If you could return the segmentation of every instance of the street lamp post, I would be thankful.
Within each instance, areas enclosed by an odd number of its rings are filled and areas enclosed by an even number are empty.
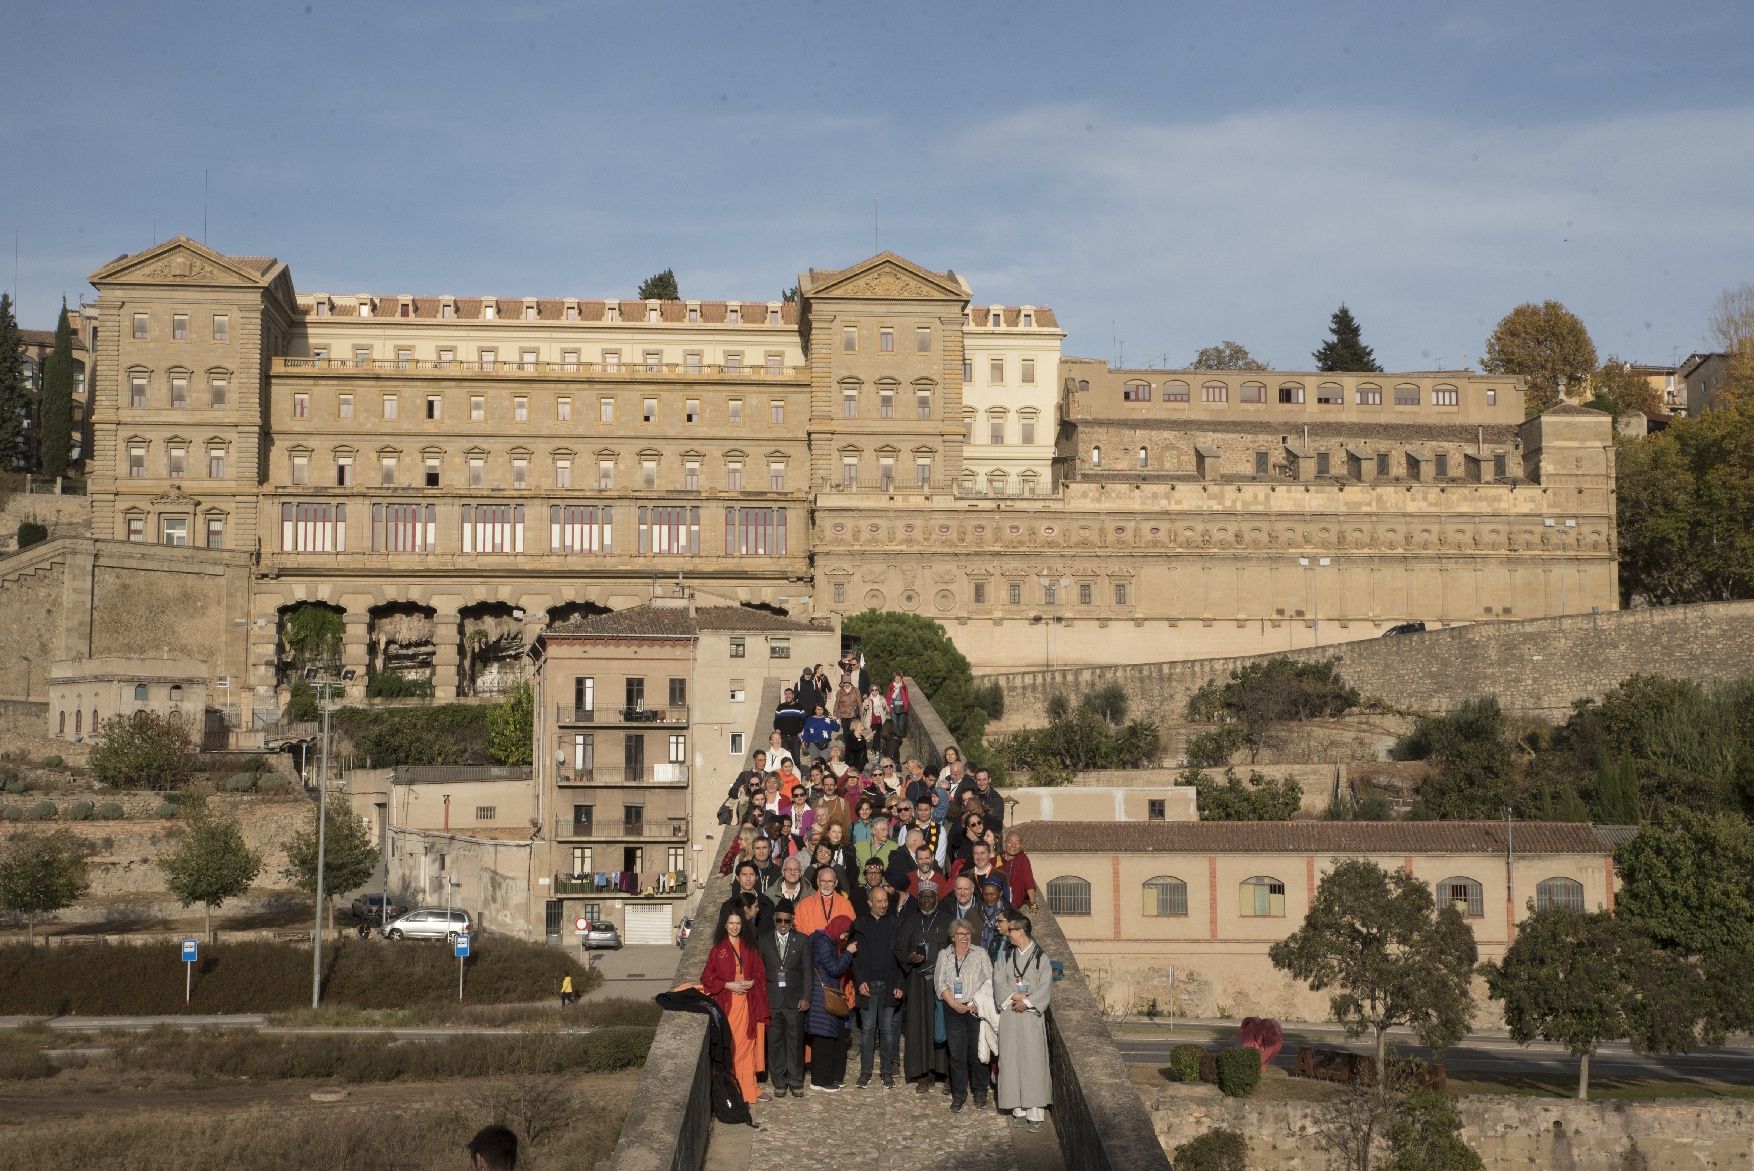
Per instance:
[[[1566,571],[1567,567],[1565,554],[1566,544],[1565,538],[1573,534],[1577,526],[1577,520],[1573,518],[1546,518],[1543,522],[1544,526],[1554,531],[1559,544],[1559,579],[1561,611],[1562,618],[1567,615],[1565,588]]]
[[[1310,581],[1310,607],[1312,630],[1312,647],[1319,645],[1319,579],[1312,575]],[[1296,561],[1302,569],[1313,571],[1331,565],[1331,558],[1325,557],[1314,558],[1300,557]]]
[[[321,740],[322,759],[319,784],[317,857],[316,861],[315,920],[313,936],[313,966],[311,1004],[313,1009],[320,1007],[321,985],[323,918],[325,895],[326,841],[326,795],[329,782],[330,758],[330,718],[332,707],[330,700],[334,689],[355,677],[353,669],[345,669],[340,680],[316,679],[316,667],[306,668],[306,678],[318,691],[322,717]]]

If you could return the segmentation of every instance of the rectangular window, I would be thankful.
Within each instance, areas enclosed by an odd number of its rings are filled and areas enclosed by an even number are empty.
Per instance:
[[[729,639],[729,658],[746,658],[746,639],[741,636],[734,636]]]
[[[188,545],[188,530],[189,518],[185,516],[162,516],[161,521],[161,544],[181,547]]]
[[[932,342],[932,332],[930,326],[918,326],[916,330],[916,353],[930,353]]]
[[[425,415],[428,420],[438,420],[442,418],[442,397],[437,395],[427,395],[425,402]]]
[[[602,554],[610,552],[613,544],[613,509],[607,506],[585,505],[557,506],[550,507],[550,551],[567,555]]]
[[[398,460],[395,455],[382,455],[380,459],[380,486],[395,486],[397,482]]]
[[[1031,419],[1021,419],[1020,424],[1020,442],[1025,445],[1031,445],[1035,443],[1035,421]]]
[[[611,398],[601,398],[599,404],[599,421],[603,424],[613,424],[615,400]]]
[[[147,394],[148,380],[145,375],[131,374],[129,381],[130,395],[129,406],[136,408],[144,408],[147,404]]]
[[[1315,475],[1324,476],[1331,474],[1331,454],[1325,450],[1316,453]]]
[[[229,384],[226,378],[222,376],[215,376],[210,381],[210,407],[215,408],[223,408],[228,405],[229,395]]]
[[[209,479],[223,479],[226,474],[226,452],[222,449],[214,449],[209,451],[208,456],[207,474]]]
[[[837,581],[832,584],[832,602],[835,604],[844,604],[846,595],[845,582]]]
[[[727,406],[727,418],[730,423],[739,424],[743,422],[743,401],[739,399],[729,399]]]
[[[436,488],[440,486],[441,478],[441,457],[435,456],[427,456],[424,461],[424,486],[430,488]]]
[[[965,356],[963,360],[962,378],[965,383],[972,382],[973,378],[973,359]]]
[[[290,458],[290,465],[291,483],[295,485],[304,485],[309,483],[309,456],[305,454],[293,454]]]
[[[485,456],[469,456],[467,466],[467,486],[474,488],[484,487],[485,483]]]
[[[700,508],[696,507],[676,506],[652,506],[639,508],[640,553],[654,555],[699,555]]]
[[[205,524],[205,544],[207,548],[215,549],[224,547],[225,521],[222,517],[209,517]]]
[[[650,490],[656,488],[657,470],[657,461],[652,459],[646,459],[641,461],[641,487]]]
[[[523,505],[498,504],[486,505],[462,505],[462,552],[466,554],[520,554],[524,552],[524,531],[525,509]]]
[[[989,428],[989,443],[993,445],[1003,445],[1005,441],[1005,425],[1002,419],[995,419],[990,421]]]
[[[856,352],[858,331],[856,326],[843,326],[842,337],[843,352]]]
[[[769,659],[789,659],[791,647],[789,639],[775,638],[769,642]]]
[[[484,396],[470,396],[469,405],[469,416],[471,422],[481,422],[485,420],[485,401]]]
[[[894,353],[895,347],[894,329],[886,327],[882,327],[879,332],[879,347],[881,353]]]
[[[670,733],[667,738],[668,763],[675,764],[685,764],[687,760],[686,742],[687,738],[685,733]]]
[[[687,680],[683,678],[669,678],[667,682],[668,698],[668,707],[681,707],[687,705]]]
[[[685,373],[694,374],[700,374],[703,369],[703,354],[699,351],[685,351],[683,357],[683,367]]]
[[[739,305],[732,305],[727,307],[727,324],[731,324],[735,325],[741,323],[741,309]]]
[[[726,466],[727,486],[728,491],[737,492],[742,490],[742,477],[743,467],[741,463],[736,461],[729,461]]]
[[[353,365],[357,368],[366,368],[371,364],[372,352],[369,347],[355,347],[353,351]]]
[[[145,542],[145,518],[137,516],[126,518],[126,539],[131,542],[140,543]]]
[[[148,315],[144,313],[134,313],[132,320],[132,338],[136,340],[144,340],[148,338]]]
[[[1459,401],[1459,391],[1455,388],[1435,388],[1432,392],[1432,406],[1457,406]]]
[[[858,396],[856,392],[843,392],[843,417],[848,418],[856,418],[858,414]]]
[[[562,351],[561,369],[564,373],[577,373],[579,368],[579,351],[575,349],[567,349]],[[573,308],[569,307],[568,313],[576,312]]]
[[[382,395],[381,405],[382,409],[382,418],[386,420],[393,420],[399,417],[399,396],[393,393]]]
[[[932,463],[929,457],[921,457],[916,459],[916,486],[925,487],[930,485],[932,477]]]
[[[1507,458],[1505,453],[1495,453],[1493,457],[1494,477],[1501,480],[1507,478]]]
[[[744,754],[745,734],[741,732],[731,732],[728,738],[728,746],[729,754],[735,758],[741,758]]]
[[[598,470],[597,487],[601,490],[608,490],[613,487],[615,463],[613,459],[599,459],[598,464]]]
[[[1434,456],[1434,471],[1435,477],[1440,479],[1449,477],[1449,457],[1447,453],[1439,453]]]
[[[188,390],[189,384],[187,375],[173,375],[170,379],[170,405],[174,408],[182,409],[188,407]]]
[[[1057,597],[1057,587],[1052,584],[1044,584],[1042,588],[1044,605],[1052,606],[1056,603]]]
[[[570,489],[572,485],[572,462],[570,458],[557,458],[555,462],[555,487],[561,489]]]
[[[842,487],[847,488],[852,488],[856,486],[858,473],[858,457],[843,457],[842,464]]]
[[[1491,406],[1495,406],[1497,401],[1497,389],[1488,388],[1485,393],[1485,397],[1486,405]]]
[[[685,401],[685,422],[689,424],[698,424],[701,420],[701,400],[690,399]]]
[[[172,340],[184,341],[189,340],[189,318],[187,314],[172,314]]]
[[[353,484],[352,470],[353,472],[352,460],[351,456],[341,456],[336,459],[336,486],[341,487],[349,487]]]
[[[281,504],[281,552],[346,552],[346,504],[288,503]]]
[[[1148,799],[1147,821],[1166,821],[1166,801],[1162,799]],[[1185,887],[1182,892],[1185,900]]]
[[[412,367],[414,360],[412,348],[404,347],[398,347],[395,352],[395,360],[397,369],[405,370]]]
[[[1115,606],[1124,606],[1128,604],[1128,586],[1124,583],[1115,583],[1113,589]]]
[[[894,392],[890,390],[881,390],[879,396],[879,418],[894,418]]]
[[[642,422],[648,424],[655,422],[657,411],[657,400],[652,398],[642,399]]]
[[[373,504],[372,509],[372,550],[378,553],[423,554],[436,551],[436,506],[429,504]]]
[[[918,391],[916,395],[916,417],[921,420],[930,420],[932,416],[932,394],[928,391]]]
[[[1007,593],[1009,605],[1021,605],[1022,584],[1013,582],[1007,584]]]
[[[182,478],[186,475],[187,457],[187,451],[185,447],[173,445],[167,448],[167,473],[172,478]]]
[[[349,419],[354,417],[354,402],[352,394],[343,394],[338,396],[338,418]]]
[[[475,819],[479,822],[488,822],[493,821],[496,817],[496,805],[475,806]]]
[[[520,368],[525,371],[535,371],[538,366],[538,351],[531,349],[525,349],[520,352]],[[528,312],[534,312],[532,307]]]
[[[1078,600],[1080,605],[1089,605],[1093,603],[1093,598],[1094,588],[1092,583],[1080,583],[1078,587]]]
[[[1385,452],[1378,452],[1375,457],[1375,472],[1378,477],[1388,477],[1391,473],[1391,459],[1389,454]]]
[[[229,316],[224,314],[216,314],[212,316],[212,332],[211,337],[214,342],[227,342],[229,338]]]
[[[1032,386],[1036,381],[1035,372],[1035,359],[1026,357],[1021,360],[1021,383]]]
[[[527,489],[529,485],[528,478],[528,457],[514,457],[511,461],[511,488],[516,489]]]
[[[1254,454],[1254,475],[1267,475],[1270,471],[1270,453],[1265,450],[1257,450]]]
[[[686,491],[694,492],[700,490],[700,463],[692,461],[687,461],[684,466],[684,482],[683,486]]]
[[[726,530],[726,554],[737,556],[783,556],[786,552],[786,510],[769,508],[727,508],[725,512]]]
[[[572,421],[572,400],[570,396],[559,396],[556,401],[556,417],[558,421]]]
[[[739,375],[743,372],[743,356],[741,351],[727,351],[723,356],[723,369],[726,374]]]
[[[602,355],[602,365],[605,373],[617,373],[621,370],[620,350],[603,350]]]
[[[1382,393],[1380,387],[1372,386],[1360,386],[1355,393],[1355,400],[1357,405],[1364,406],[1377,406],[1382,404]]]
[[[513,401],[513,417],[516,422],[528,422],[528,409],[529,401],[526,396],[514,396]]]
[[[785,404],[783,400],[770,400],[770,413],[771,423],[775,425],[783,425],[785,421]]]
[[[1005,380],[1005,363],[1003,358],[991,358],[989,364],[989,382],[993,384],[1002,384]]]
[[[781,463],[769,463],[769,491],[783,492],[785,488],[785,465]]]
[[[662,351],[648,350],[643,353],[643,364],[644,372],[651,374],[662,372]]]
[[[972,600],[975,605],[985,605],[987,598],[987,583],[982,581],[972,582]]]

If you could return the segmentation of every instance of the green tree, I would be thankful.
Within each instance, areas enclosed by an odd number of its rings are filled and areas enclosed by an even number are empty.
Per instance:
[[[938,622],[901,612],[868,610],[843,620],[843,634],[858,641],[872,681],[886,683],[897,671],[913,679],[924,692],[954,738],[971,760],[976,762],[984,752],[983,734],[990,713],[979,705],[970,665]]]
[[[206,936],[211,943],[214,939],[212,912],[227,900],[245,894],[260,872],[263,864],[261,854],[248,848],[237,820],[203,810],[191,818],[187,833],[174,850],[159,856],[158,865],[165,876],[168,890],[186,907],[199,903],[203,906]]]
[[[340,664],[345,633],[345,619],[340,611],[319,602],[302,602],[288,609],[282,618],[281,639],[286,649],[292,671],[301,676],[306,667],[313,666],[330,671]]]
[[[72,446],[72,405],[74,374],[71,327],[67,307],[63,300],[52,350],[44,365],[41,410],[40,459],[43,476],[54,478],[64,475],[70,458]]]
[[[1499,818],[1519,801],[1516,752],[1507,735],[1504,717],[1495,696],[1468,700],[1453,712],[1419,718],[1412,732],[1396,744],[1391,753],[1398,760],[1431,760],[1436,768],[1422,783],[1411,815],[1416,819],[1471,820]]]
[[[499,703],[492,708],[487,716],[489,743],[489,752],[501,763],[512,765],[526,765],[531,763],[534,713],[533,687],[528,680],[524,680]]]
[[[1343,302],[1332,315],[1330,323],[1330,336],[1313,354],[1317,370],[1325,372],[1380,372],[1381,368],[1374,358],[1373,350],[1362,342],[1360,327],[1347,306]]]
[[[1532,416],[1557,405],[1562,395],[1580,390],[1588,384],[1597,366],[1596,350],[1582,321],[1557,300],[1548,300],[1540,304],[1525,303],[1516,307],[1500,321],[1486,341],[1482,369],[1489,373],[1522,376],[1527,383],[1526,412]]]
[[[800,299],[801,293],[800,285],[795,281],[793,285],[782,294],[782,301],[786,303],[795,303]]]
[[[1708,318],[1708,334],[1717,349],[1728,357],[1725,381],[1714,392],[1714,402],[1719,407],[1754,400],[1754,283],[1745,283],[1720,295]]]
[[[94,776],[102,783],[121,788],[168,790],[182,788],[193,775],[198,752],[187,723],[178,716],[139,710],[102,721],[89,762]]]
[[[19,833],[11,836],[0,854],[0,909],[26,916],[28,942],[34,945],[34,927],[38,916],[65,908],[78,901],[89,889],[86,873],[86,846],[80,839],[67,830],[48,833]]]
[[[1268,950],[1274,966],[1307,983],[1313,992],[1331,989],[1330,1012],[1352,1037],[1373,1030],[1378,1070],[1385,1069],[1387,1030],[1399,1026],[1411,1027],[1424,1044],[1440,1051],[1464,1037],[1475,1010],[1469,983],[1478,956],[1471,930],[1453,904],[1437,909],[1430,886],[1401,870],[1387,872],[1365,859],[1345,859],[1322,878],[1301,928]]]
[[[1594,398],[1589,405],[1616,415],[1637,411],[1649,418],[1668,415],[1668,411],[1661,392],[1642,374],[1633,369],[1631,364],[1615,357],[1609,357],[1592,377]]]
[[[1251,771],[1246,785],[1233,768],[1226,768],[1223,782],[1208,778],[1199,768],[1191,768],[1182,774],[1180,784],[1195,787],[1199,821],[1290,821],[1302,807],[1302,788],[1295,779],[1288,777],[1275,780],[1258,771]]]
[[[379,863],[380,851],[370,840],[364,822],[341,801],[328,805],[323,848],[324,899],[330,930],[334,925],[333,903],[336,897],[361,886],[373,876]],[[281,873],[301,891],[314,899],[316,894],[318,839],[318,809],[313,805],[308,827],[296,831],[287,844],[287,862]]]
[[[1398,1115],[1387,1128],[1388,1159],[1380,1165],[1381,1171],[1484,1171],[1481,1157],[1469,1148],[1461,1137],[1462,1124],[1454,1103],[1442,1090],[1420,1086],[1409,1091],[1401,1101]]]
[[[10,294],[0,293],[0,470],[10,471],[28,467],[30,455],[28,420],[29,414],[29,394],[25,374],[23,345]]]
[[[1505,1021],[1512,1037],[1523,1044],[1538,1039],[1563,1045],[1579,1059],[1578,1099],[1588,1099],[1589,1059],[1603,1041],[1630,1040],[1639,1051],[1679,1052],[1691,1048],[1702,995],[1697,970],[1661,950],[1633,924],[1606,911],[1587,913],[1552,907],[1524,919],[1502,961],[1481,966],[1492,997],[1503,1003]]]
[[[1255,760],[1269,730],[1277,723],[1339,716],[1359,704],[1359,693],[1339,676],[1336,659],[1308,663],[1280,656],[1234,669],[1228,682],[1208,681],[1190,697],[1185,709],[1189,719],[1204,722],[1235,722],[1243,728],[1243,741]]]
[[[1117,681],[1110,681],[1086,693],[1080,701],[1080,709],[1098,716],[1111,725],[1120,725],[1126,718],[1130,703],[1125,687]]]
[[[676,277],[672,269],[666,268],[643,281],[639,287],[637,296],[641,300],[681,300],[680,293]]]
[[[1618,443],[1617,484],[1622,598],[1662,604],[1754,598],[1754,396],[1692,418],[1675,420],[1662,432],[1640,439],[1624,439]]]
[[[1673,810],[1647,825],[1615,852],[1616,871],[1623,885],[1616,899],[1616,915],[1637,925],[1660,947],[1699,969],[1709,996],[1700,1013],[1705,1038],[1715,1041],[1728,1031],[1745,1031],[1754,1026],[1754,982],[1746,977],[1754,968],[1754,826],[1740,816]]]
[[[1199,350],[1188,368],[1194,370],[1225,371],[1268,371],[1270,367],[1254,358],[1245,347],[1233,341],[1227,340],[1218,345],[1205,347]]]
[[[1594,819],[1601,824],[1616,825],[1636,825],[1643,819],[1639,798],[1638,778],[1631,757],[1622,755],[1611,760],[1604,758],[1600,767]]]

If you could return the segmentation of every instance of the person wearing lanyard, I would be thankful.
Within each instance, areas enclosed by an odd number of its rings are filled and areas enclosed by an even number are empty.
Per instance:
[[[930,880],[919,883],[913,905],[904,913],[896,929],[895,956],[904,978],[903,1063],[905,1079],[915,1083],[918,1094],[930,1092],[937,1078],[949,1074],[948,1056],[943,1042],[937,1039],[937,1007],[939,1002],[935,982],[937,958],[948,945],[951,916],[938,906],[938,887]]]
[[[850,925],[854,917],[854,911],[848,896],[840,891],[840,875],[833,865],[821,865],[813,876],[814,893],[803,896],[797,901],[795,913],[796,929],[807,937],[824,928],[837,917],[844,917]]]
[[[711,951],[700,981],[702,990],[717,1002],[728,1022],[734,1048],[733,1067],[745,1103],[770,1100],[772,1095],[756,1086],[757,1050],[765,1023],[769,1017],[765,970],[757,953],[757,941],[744,933],[744,919],[737,909],[727,908],[721,915]]]
[[[769,1088],[776,1097],[786,1094],[803,1097],[803,1018],[809,1007],[812,972],[809,939],[794,931],[794,907],[790,900],[780,900],[772,916],[773,930],[760,935],[758,949],[766,974],[766,991],[770,1014],[766,1043]]]
[[[985,951],[974,946],[975,927],[970,919],[959,919],[949,927],[950,948],[940,953],[936,964],[935,985],[943,1005],[952,1114],[962,1110],[971,1088],[976,1108],[985,1108],[990,1081],[987,1064],[979,1059],[980,1015],[976,1003],[977,994],[994,979],[991,963]]]
[[[1015,910],[1009,913],[1009,932],[1012,949],[997,962],[994,978],[994,998],[999,1011],[999,1075],[997,1091],[998,1106],[1033,1131],[1042,1128],[1045,1108],[1051,1104],[1052,1091],[1044,1012],[1052,1004],[1053,970],[1033,938],[1033,926],[1027,915]]]

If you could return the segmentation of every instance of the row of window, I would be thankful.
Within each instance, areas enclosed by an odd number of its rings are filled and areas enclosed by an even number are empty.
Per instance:
[[[594,361],[580,348],[560,348],[558,362],[543,358],[541,347],[523,347],[502,359],[498,347],[476,347],[473,358],[459,357],[460,349],[453,344],[433,347],[434,358],[417,358],[415,346],[394,344],[390,358],[379,359],[376,345],[355,344],[348,355],[335,355],[328,345],[313,345],[309,362],[319,366],[351,366],[358,369],[423,369],[493,372],[506,371],[578,373],[590,372],[655,374],[678,371],[689,374],[706,374],[715,368],[706,361],[706,350],[682,350],[678,364],[668,350],[656,348],[624,353],[619,347],[596,350]],[[785,369],[785,351],[763,351],[758,368],[745,364],[756,360],[741,350],[722,351],[717,369],[733,375],[757,368],[767,375],[780,375]]]
[[[634,299],[608,301],[604,306],[604,320],[608,322],[661,322],[663,302]],[[782,310],[776,303],[727,303],[725,325],[756,324],[778,325],[782,323]],[[509,311],[502,315],[498,299],[482,299],[482,320],[512,320],[535,321],[540,319],[539,305],[532,298],[504,306]],[[328,296],[318,295],[313,298],[312,315],[322,318],[332,317],[333,302]],[[393,314],[385,315],[405,319],[416,317],[413,297],[398,298]],[[457,320],[455,297],[439,298],[438,318],[444,320]],[[366,298],[356,302],[356,315],[364,319],[376,316],[377,298]],[[703,321],[699,302],[685,303],[684,319],[687,324],[699,324]],[[569,300],[563,307],[561,320],[578,322],[581,318],[578,302]]]
[[[230,314],[212,314],[207,321],[207,340],[223,343],[230,340]],[[170,316],[170,339],[176,341],[191,341],[191,314],[187,312],[173,312]],[[137,340],[149,340],[152,335],[151,313],[138,311],[132,314],[132,339]]]
[[[1099,587],[1095,581],[1078,582],[1063,586],[1059,582],[1039,581],[1035,583],[1039,588],[1039,598],[1042,605],[1051,606],[1075,601],[1079,606],[1089,606],[1097,603]],[[1005,602],[1010,605],[1023,605],[1025,596],[1025,583],[1021,581],[1003,582]],[[971,601],[976,605],[988,605],[991,582],[976,580],[971,583]],[[1124,606],[1129,604],[1129,582],[1111,582],[1113,605]]]
[[[1449,479],[1458,470],[1449,452],[1432,453],[1409,451],[1403,453],[1404,473],[1408,478],[1421,481]],[[1348,474],[1361,479],[1371,470],[1378,479],[1394,476],[1394,452],[1378,451],[1369,455],[1369,460],[1344,452],[1341,457],[1347,462]],[[1335,475],[1333,453],[1319,449],[1313,455],[1313,475],[1321,477]],[[1273,472],[1272,451],[1257,448],[1252,454],[1253,475],[1269,476]],[[1509,470],[1508,453],[1496,452],[1492,455],[1493,478],[1506,479]],[[1147,470],[1152,466],[1149,448],[1140,445],[1134,454],[1132,467]],[[1092,445],[1088,464],[1093,468],[1102,468],[1104,455],[1102,445]]]
[[[186,409],[195,404],[191,388],[195,383],[195,372],[180,368],[173,368],[167,371],[168,406],[174,409]],[[229,406],[232,371],[213,367],[201,375],[206,387],[203,405],[212,408],[224,408]],[[149,371],[139,368],[131,368],[126,373],[128,389],[128,405],[133,408],[146,408],[154,405]]]
[[[988,356],[987,361],[987,385],[1005,386],[1008,381],[1008,359],[1003,356]],[[1018,385],[1036,385],[1036,359],[1032,357],[1020,357],[1018,361]],[[974,383],[976,359],[971,356],[963,359],[963,380],[965,384]]]
[[[208,514],[198,519],[186,514],[167,514],[159,515],[156,538],[159,544],[183,547],[191,545],[191,534],[197,531],[201,534],[204,546],[213,549],[223,548],[225,544],[226,518],[221,514]],[[144,514],[132,511],[124,515],[125,538],[130,542],[143,543],[147,541],[148,519]]]
[[[445,419],[445,394],[436,392],[424,394],[420,417],[435,421]],[[291,395],[291,414],[294,419],[314,418],[312,393],[300,391]],[[468,395],[467,416],[470,422],[489,422],[489,407],[487,395]],[[618,414],[617,397],[606,395],[597,399],[596,418],[600,424],[615,424]],[[358,417],[355,394],[339,392],[335,399],[334,419],[352,419]],[[532,416],[529,395],[514,395],[510,401],[510,422],[529,422]],[[641,398],[639,420],[644,424],[656,424],[661,421],[660,398],[653,396]],[[554,421],[569,422],[575,419],[573,395],[559,395],[553,400]],[[380,418],[384,420],[400,419],[400,393],[386,392],[380,398]],[[689,425],[702,423],[705,419],[702,400],[685,399],[680,420]],[[726,400],[725,422],[739,425],[745,421],[745,402],[740,397]],[[767,419],[773,425],[785,425],[788,405],[784,399],[771,399],[767,405]],[[917,399],[924,418],[930,418],[930,392],[921,392]],[[494,410],[494,421],[500,421],[499,410]]]
[[[525,554],[527,521],[540,518],[541,507],[498,503],[461,505],[457,551],[466,554]],[[633,520],[638,548],[620,551],[644,555],[702,555],[702,507],[694,505],[653,505],[619,508],[624,520]],[[369,552],[425,554],[440,552],[437,505],[414,503],[381,503],[369,505]],[[281,505],[279,550],[288,553],[347,553],[349,508],[346,503],[286,502]],[[548,555],[609,554],[615,552],[615,505],[555,505],[548,507]],[[730,507],[723,510],[724,555],[746,557],[784,556],[787,551],[788,509]]]
[[[1122,399],[1127,402],[1151,402],[1155,391],[1164,403],[1188,403],[1192,401],[1192,387],[1183,380],[1168,380],[1155,389],[1150,381],[1135,379],[1123,384]],[[1416,384],[1400,384],[1392,388],[1392,404],[1398,407],[1416,407],[1421,405],[1423,390]],[[1344,387],[1337,383],[1320,383],[1314,389],[1314,402],[1318,405],[1345,405]],[[1276,389],[1276,402],[1289,405],[1305,403],[1307,390],[1303,382],[1281,382]],[[1230,384],[1214,380],[1201,384],[1199,401],[1209,404],[1223,404],[1229,401]],[[1384,400],[1383,386],[1364,382],[1355,387],[1354,404],[1360,406],[1381,406]],[[1264,404],[1269,402],[1269,387],[1264,381],[1243,382],[1239,388],[1239,402]],[[1430,389],[1430,406],[1459,406],[1460,390],[1455,385],[1441,384]],[[1484,405],[1497,405],[1497,388],[1485,388]],[[1081,382],[1078,389],[1088,390],[1088,382]]]
[[[1284,882],[1269,876],[1254,876],[1238,885],[1238,912],[1243,917],[1285,917],[1286,911]],[[1142,913],[1147,917],[1183,917],[1190,914],[1186,882],[1173,876],[1159,876],[1142,883]],[[1057,915],[1091,915],[1091,884],[1079,876],[1062,876],[1049,880],[1046,890],[1049,909]],[[1450,877],[1437,884],[1438,905],[1453,905],[1467,918],[1483,918],[1484,912],[1483,884],[1464,877]],[[1585,909],[1583,885],[1572,879],[1554,876],[1539,883],[1536,890],[1536,911],[1557,908],[1581,912]]]
[[[971,408],[964,411],[964,442],[972,446],[977,443],[978,433],[988,445],[1001,446],[1006,444],[1009,431],[1008,418],[1009,413],[1003,408],[992,408],[987,411],[986,429],[982,432],[977,429],[978,417],[975,411]],[[1032,409],[1026,408],[1018,412],[1018,442],[1023,445],[1034,445],[1037,440],[1037,413]]]

